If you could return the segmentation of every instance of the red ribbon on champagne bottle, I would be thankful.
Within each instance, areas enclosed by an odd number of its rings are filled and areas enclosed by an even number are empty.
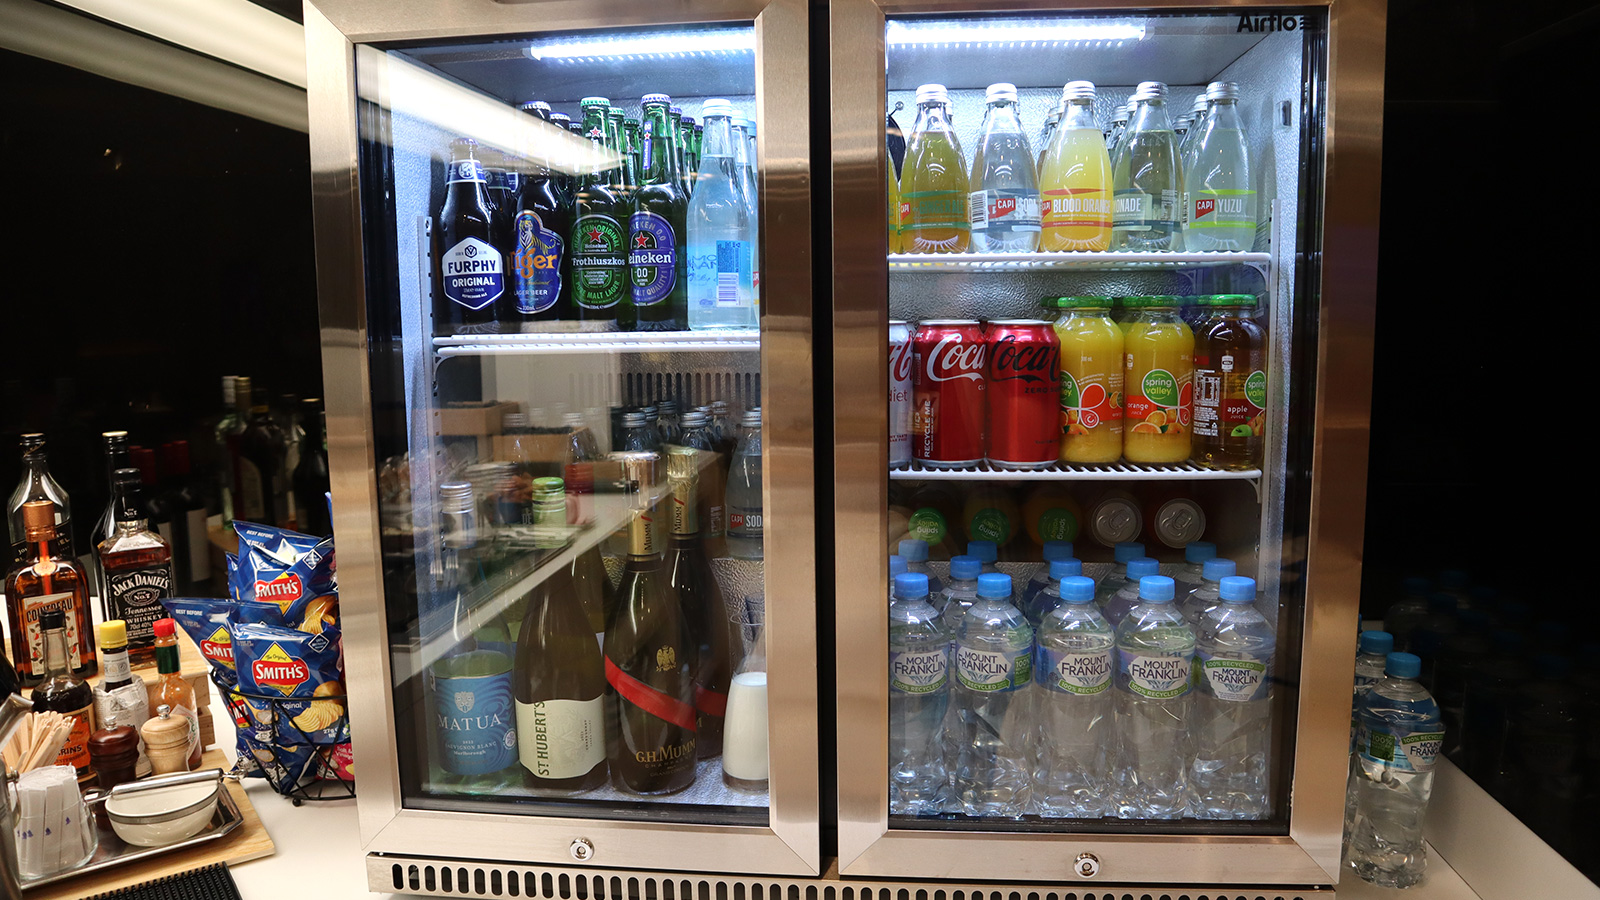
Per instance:
[[[607,680],[623,698],[637,707],[661,720],[677,725],[692,732],[696,730],[696,711],[693,707],[637,679],[620,669],[610,658],[605,657],[605,669]]]
[[[695,704],[698,711],[713,717],[721,718],[726,716],[727,694],[707,689],[699,685],[695,685]]]

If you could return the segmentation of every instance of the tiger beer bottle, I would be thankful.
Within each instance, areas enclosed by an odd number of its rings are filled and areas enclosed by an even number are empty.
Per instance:
[[[517,193],[508,195],[510,206],[505,212],[507,237],[502,245],[505,249],[508,287],[500,301],[502,330],[529,332],[548,328],[534,323],[573,318],[570,299],[572,275],[568,239],[571,227],[571,207],[543,158],[542,147],[529,147],[532,161]]]
[[[687,279],[684,264],[686,234],[686,199],[679,185],[672,125],[669,115],[670,99],[667,94],[646,94],[641,101],[645,118],[641,132],[642,178],[633,198],[628,247],[631,301],[618,319],[624,330],[647,331],[674,331],[686,328],[687,300]]]
[[[434,277],[434,334],[439,335],[496,331],[495,301],[504,293],[505,270],[501,253],[494,244],[493,208],[487,195],[485,167],[474,157],[476,142],[465,137],[451,142],[452,159],[448,169],[446,197],[438,215],[433,233]]]

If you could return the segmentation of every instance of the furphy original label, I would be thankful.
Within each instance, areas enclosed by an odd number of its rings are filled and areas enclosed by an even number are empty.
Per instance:
[[[486,171],[480,162],[473,160],[459,160],[451,163],[447,177],[447,183],[468,182],[487,183]]]
[[[573,276],[572,300],[576,305],[586,309],[605,309],[613,307],[621,300],[627,285],[628,258],[624,247],[625,239],[622,228],[611,216],[586,215],[579,218],[573,230],[572,264]]]
[[[459,242],[443,254],[440,265],[444,293],[449,300],[469,309],[478,310],[490,304],[504,292],[504,274],[501,254],[490,244],[475,237],[469,237]]]
[[[630,219],[629,268],[632,278],[632,297],[635,306],[653,306],[665,300],[674,288],[677,275],[676,235],[670,223],[660,215],[648,211],[634,213]]]
[[[517,214],[514,225],[517,242],[514,270],[513,285],[517,311],[525,315],[540,313],[552,307],[559,297],[562,285],[562,257],[565,251],[564,241],[558,233],[544,227],[542,221],[536,212],[524,209]]]
[[[574,778],[586,774],[604,759],[606,753],[603,699],[597,697],[589,700],[554,699],[530,703],[516,702],[517,747],[521,764],[536,777],[550,779]]]
[[[159,600],[171,595],[171,569],[163,566],[123,572],[107,573],[107,610],[111,617],[125,620],[130,642],[153,639],[153,623],[166,615]]]

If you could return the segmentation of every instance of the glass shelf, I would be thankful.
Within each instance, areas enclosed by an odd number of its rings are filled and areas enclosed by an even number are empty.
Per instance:
[[[531,334],[467,334],[433,338],[433,345],[438,356],[618,354],[666,352],[704,352],[759,351],[761,334],[757,328],[725,331],[619,332],[554,332]]]
[[[1084,466],[1064,466],[1057,464],[1044,469],[1022,470],[1004,470],[992,468],[985,462],[971,467],[948,469],[925,468],[914,462],[909,468],[890,470],[890,478],[898,480],[993,481],[1029,482],[1046,481],[1079,481],[1242,480],[1258,481],[1262,474],[1260,469],[1229,471],[1206,469],[1189,462],[1166,465],[1145,465],[1122,462],[1104,465]]]
[[[1109,271],[1149,269],[1206,268],[1239,265],[1269,266],[1272,254],[1265,252],[1224,251],[1187,252],[1110,251],[1102,252],[971,253],[957,254],[888,254],[890,273],[1010,272],[1066,269],[1086,271]]]

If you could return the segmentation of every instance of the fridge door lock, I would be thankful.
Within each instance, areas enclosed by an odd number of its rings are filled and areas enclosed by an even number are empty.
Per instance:
[[[569,852],[573,859],[580,862],[585,862],[591,860],[595,853],[595,848],[591,841],[586,838],[574,838],[569,847]]]
[[[1095,854],[1089,852],[1079,853],[1074,864],[1075,875],[1085,878],[1092,878],[1098,875],[1100,868],[1100,861]]]

